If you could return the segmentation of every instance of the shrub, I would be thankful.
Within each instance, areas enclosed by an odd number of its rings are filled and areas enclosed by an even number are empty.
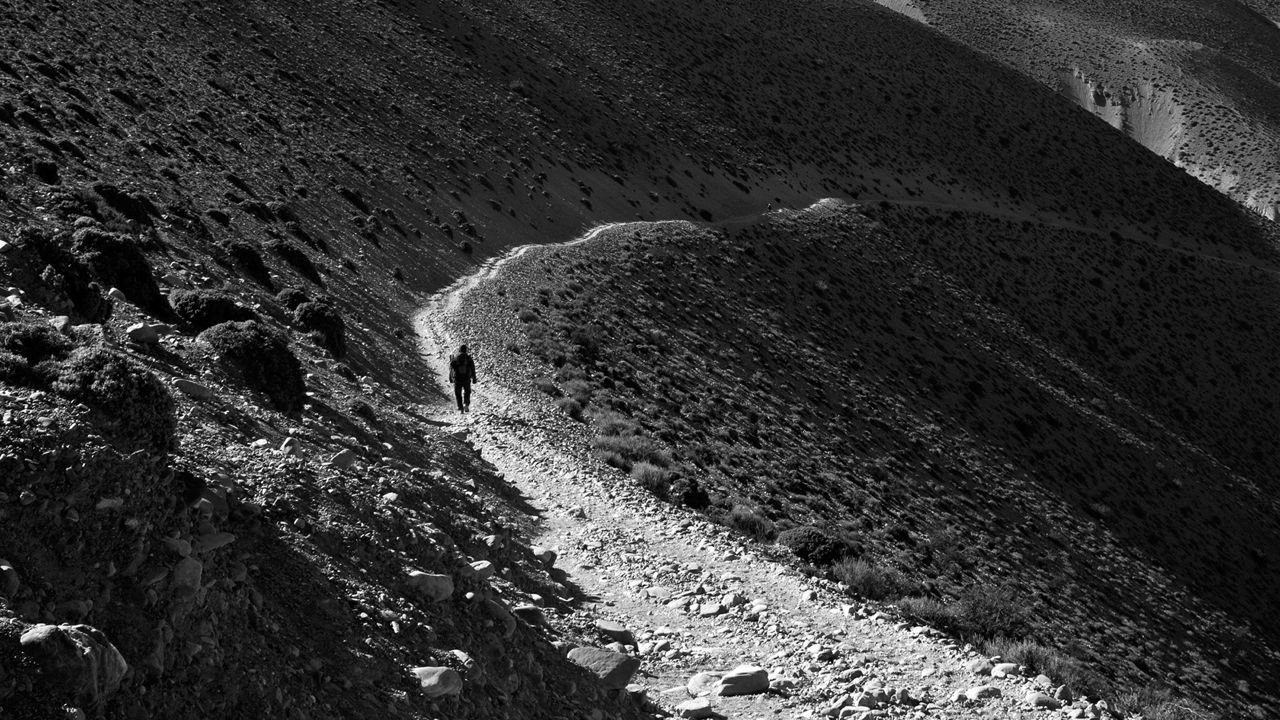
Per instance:
[[[540,391],[554,398],[562,397],[563,393],[550,378],[541,378],[534,381],[535,387]]]
[[[1009,640],[1005,638],[996,638],[984,643],[984,653],[993,656],[999,656],[1006,661],[1024,665],[1030,674],[1044,674],[1060,684],[1066,685],[1074,694],[1097,696],[1106,692],[1106,681],[1097,673],[1089,669],[1078,659],[1054,649],[1027,640]]]
[[[273,407],[286,412],[300,409],[305,398],[305,389],[301,367],[283,335],[256,321],[222,323],[204,331],[200,337],[240,374],[246,385],[267,395]]]
[[[1178,697],[1171,690],[1161,687],[1147,687],[1138,690],[1123,693],[1115,697],[1112,704],[1115,710],[1125,717],[1140,717],[1146,720],[1209,720],[1215,717],[1211,712],[1188,699]]]
[[[335,358],[342,358],[346,355],[345,324],[341,316],[333,305],[325,301],[311,301],[298,304],[294,310],[294,322],[300,327],[308,331],[313,341],[325,349]]]
[[[583,408],[581,404],[571,398],[566,398],[562,397],[555,402],[555,406],[575,420],[582,421],[583,417]]]
[[[668,494],[668,500],[696,510],[706,509],[710,504],[710,498],[708,494],[694,478],[678,477],[673,477]]]
[[[801,526],[781,532],[778,536],[777,542],[787,547],[800,559],[813,565],[824,565],[834,562],[846,553],[846,545],[813,526]]]
[[[324,284],[317,269],[305,251],[294,243],[282,239],[269,243],[268,248],[307,279],[317,284]]]
[[[50,326],[36,323],[6,322],[0,324],[0,379],[12,384],[46,386],[56,374],[56,363],[66,357],[71,350],[73,344]]]
[[[895,568],[874,565],[862,559],[856,558],[847,558],[833,565],[833,573],[838,580],[846,584],[852,592],[862,597],[873,600],[895,600],[919,591],[919,585],[912,581]]]
[[[764,542],[771,540],[775,532],[774,524],[752,507],[740,503],[734,504],[723,520],[726,525],[753,539]]]
[[[172,318],[172,311],[159,289],[149,264],[136,243],[124,236],[89,227],[78,229],[72,236],[71,253],[87,267],[91,275],[105,285],[116,287],[133,303],[159,318],[168,319]]]
[[[667,498],[670,485],[671,471],[644,461],[633,463],[630,472],[631,476],[637,480],[641,486],[661,498]]]
[[[946,632],[954,632],[955,618],[954,610],[949,606],[935,599],[916,596],[907,596],[897,600],[895,604],[905,617],[919,623],[933,627]]]
[[[623,436],[640,435],[643,431],[639,425],[626,416],[612,410],[598,408],[592,412],[593,425],[598,433],[605,436]]]
[[[575,379],[564,383],[563,387],[564,393],[584,406],[589,403],[593,392],[593,387],[589,382],[579,379]]]
[[[295,310],[301,304],[309,301],[309,298],[303,290],[296,288],[285,288],[276,294],[276,299],[285,307],[291,311]]]
[[[52,386],[54,391],[70,399],[79,401],[101,412],[109,414],[114,426],[113,435],[132,448],[144,447],[156,454],[167,455],[176,445],[174,403],[169,392],[154,374],[132,363],[124,357],[102,348],[83,348],[75,351],[60,368]]]
[[[237,304],[231,296],[219,292],[207,290],[173,290],[169,296],[169,301],[178,317],[192,329],[199,332],[223,322],[258,320],[258,315],[251,310]]]
[[[661,467],[668,467],[671,463],[669,455],[652,438],[641,435],[629,435],[625,436],[608,435],[595,437],[591,441],[591,447],[599,455],[617,455],[626,461],[622,469],[629,470],[635,462],[642,461]]]
[[[257,248],[245,241],[230,241],[225,247],[235,266],[239,268],[243,273],[269,290],[273,290],[273,284],[271,280],[269,271]]]
[[[963,591],[955,604],[956,630],[964,637],[972,641],[1001,637],[1017,639],[1025,637],[1030,631],[1031,610],[1015,594],[1011,589],[1003,586],[974,586]]]

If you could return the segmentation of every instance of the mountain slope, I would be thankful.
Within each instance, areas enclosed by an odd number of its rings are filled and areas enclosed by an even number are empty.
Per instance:
[[[545,363],[524,381],[571,396],[585,407],[599,453],[657,492],[679,500],[678,484],[692,480],[711,494],[710,514],[760,537],[803,524],[825,528],[865,558],[912,577],[925,595],[955,600],[976,588],[1007,588],[1038,617],[1029,636],[1092,661],[1121,686],[1173,684],[1203,703],[1236,713],[1271,704],[1278,680],[1271,672],[1280,632],[1269,609],[1280,592],[1268,568],[1280,546],[1280,509],[1274,499],[1275,458],[1263,451],[1275,430],[1275,318],[1276,276],[1112,237],[994,219],[978,214],[883,206],[863,211],[829,202],[801,213],[779,212],[766,222],[703,229],[666,225],[553,252],[523,270],[520,282],[498,283],[488,302],[525,321],[528,340],[506,345],[509,352],[532,353]]]
[[[1280,197],[1275,158],[1280,147],[1280,93],[1275,84],[1280,75],[1280,31],[1273,8],[1266,3],[1243,3],[1230,0],[1183,0],[1167,3],[1059,1],[1028,5],[1021,3],[974,4],[947,0],[922,2],[928,24],[1049,86],[1196,177],[1272,220]]]
[[[466,569],[493,551],[484,539],[529,518],[515,494],[420,408],[438,398],[431,366],[418,357],[411,317],[428,295],[514,245],[573,238],[584,225],[636,218],[720,220],[836,195],[917,210],[960,209],[994,219],[954,238],[960,247],[993,228],[1086,232],[1172,257],[1202,258],[1243,275],[1273,272],[1274,229],[1023,76],[882,7],[806,0],[702,6],[679,3],[395,1],[97,3],[56,0],[0,7],[0,268],[7,295],[4,398],[14,471],[4,475],[0,557],[5,558],[4,643],[33,622],[83,622],[107,632],[134,671],[99,714],[238,713],[423,716],[439,712],[407,669],[422,662],[471,670],[452,650],[479,658],[450,712],[468,716],[535,715],[549,702],[567,714],[592,711],[607,697],[530,626],[505,633],[508,616],[474,614],[466,592],[502,607],[533,592],[568,613],[575,599],[522,552],[507,576],[486,583]],[[117,417],[95,398],[107,369],[173,401],[173,424],[157,428],[165,451],[113,456]],[[1156,422],[1218,459],[1250,437],[1195,423],[1148,396]],[[456,576],[460,591],[444,606],[406,595],[405,573],[423,567]],[[47,715],[69,704],[7,670],[0,693],[23,692]],[[52,477],[101,457],[112,458],[109,495],[88,474]],[[1218,424],[1228,417],[1203,390],[1187,393],[1195,412]],[[284,346],[271,363],[281,379],[234,364]],[[1219,379],[1252,410],[1262,401],[1239,390],[1253,368]],[[117,511],[126,488],[152,498],[132,518]],[[205,335],[193,317],[238,323],[258,322]],[[194,580],[215,599],[194,610],[187,605]],[[255,679],[215,674],[234,656]],[[183,482],[216,496],[188,508]],[[1241,451],[1246,476],[1270,462]],[[343,450],[356,455],[354,470],[329,464]],[[81,543],[112,554],[71,560]],[[342,662],[316,668],[311,658],[331,650]],[[544,667],[546,683],[508,680]],[[1261,320],[1231,339],[1252,342]],[[1094,247],[1067,265],[1079,272]],[[442,530],[414,536],[428,521]]]

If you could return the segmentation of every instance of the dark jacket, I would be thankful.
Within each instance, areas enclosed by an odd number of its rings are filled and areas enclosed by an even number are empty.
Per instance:
[[[472,358],[469,354],[458,354],[451,357],[449,376],[450,381],[456,384],[470,383],[476,381],[476,372],[475,365]]]

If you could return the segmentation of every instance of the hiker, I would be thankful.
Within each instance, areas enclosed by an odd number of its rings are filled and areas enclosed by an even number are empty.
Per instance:
[[[476,371],[474,361],[468,353],[468,345],[462,344],[458,351],[450,360],[449,379],[453,384],[455,396],[459,411],[464,412],[469,411],[471,388],[476,379]]]

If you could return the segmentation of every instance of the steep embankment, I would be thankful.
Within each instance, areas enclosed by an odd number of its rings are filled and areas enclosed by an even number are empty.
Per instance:
[[[1276,300],[1275,274],[1140,243],[962,213],[885,206],[874,211],[883,226],[836,202],[716,230],[684,225],[617,229],[610,240],[542,252],[517,283],[492,282],[486,301],[524,322],[527,336],[486,352],[515,354],[529,384],[561,398],[557,405],[590,425],[597,456],[669,499],[706,507],[712,517],[763,539],[797,525],[815,525],[843,549],[816,564],[850,552],[870,564],[832,570],[859,591],[892,597],[917,594],[950,602],[949,610],[915,599],[903,607],[971,637],[1020,636],[1078,656],[1121,688],[1167,685],[1205,705],[1240,712],[1272,702],[1277,628],[1267,611],[1280,592],[1266,568],[1280,546],[1280,515],[1273,497],[1274,458],[1260,451],[1274,432],[1275,320],[1262,310]]]

